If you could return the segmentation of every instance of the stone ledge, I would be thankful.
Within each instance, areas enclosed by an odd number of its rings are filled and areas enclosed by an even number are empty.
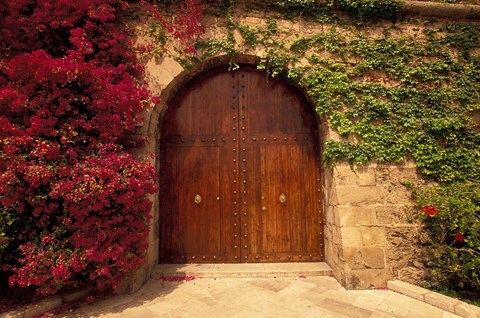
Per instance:
[[[62,305],[62,300],[60,296],[53,296],[42,300],[38,302],[27,306],[25,309],[24,317],[27,318],[32,318],[36,316],[40,315],[48,311],[58,307]]]
[[[16,310],[12,311],[3,313],[0,314],[0,318],[24,318],[25,316],[25,311],[23,310]]]
[[[480,19],[480,5],[463,4],[443,3],[427,1],[407,1],[405,1],[401,12],[405,14],[444,18],[463,19]],[[378,167],[388,167],[388,164],[378,164]],[[317,0],[317,4],[322,2]],[[407,165],[411,165],[408,161]]]
[[[461,301],[426,289],[398,280],[387,281],[387,287],[394,291],[429,304],[465,318],[480,318],[480,307],[474,306]]]
[[[442,3],[426,1],[405,1],[404,6],[402,10],[403,13],[410,14],[425,16],[436,17],[448,18],[467,19],[480,19],[480,5],[456,4]]]
[[[462,317],[472,318],[476,318],[480,317],[480,307],[479,307],[465,303],[462,302],[462,304],[456,306],[455,309],[455,314],[456,314]]]
[[[60,296],[62,300],[62,303],[66,303],[74,301],[86,296],[91,293],[91,289],[82,289],[84,290],[73,291],[61,294]]]
[[[45,313],[60,306],[65,303],[80,299],[90,293],[89,289],[82,290],[76,291],[60,294],[43,299],[33,304],[25,305],[27,306],[8,312],[0,313],[0,318],[32,318]]]
[[[455,313],[455,307],[458,305],[462,304],[462,301],[452,298],[435,292],[431,292],[426,294],[425,295],[425,302],[430,304],[434,306],[450,312]]]

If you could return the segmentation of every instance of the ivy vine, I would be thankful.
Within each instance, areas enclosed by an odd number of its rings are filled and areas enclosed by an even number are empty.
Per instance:
[[[232,16],[235,3],[231,0],[227,11],[228,33],[226,39],[211,39],[196,44],[203,53],[201,59],[223,53],[233,57],[238,51],[233,32],[238,31],[247,47],[259,49],[263,52],[258,68],[266,70],[271,76],[283,74],[306,90],[315,103],[317,112],[327,116],[332,127],[338,131],[343,141],[327,141],[324,155],[326,163],[332,165],[336,162],[345,160],[353,164],[364,164],[373,160],[380,162],[401,162],[408,156],[412,156],[421,172],[441,182],[453,182],[480,179],[480,140],[479,125],[474,116],[479,110],[479,88],[480,76],[478,55],[474,51],[480,44],[480,27],[475,25],[448,24],[424,29],[427,41],[419,41],[412,37],[395,37],[390,35],[390,28],[386,27],[382,38],[374,38],[350,25],[333,24],[322,33],[297,38],[293,41],[287,42],[284,35],[289,32],[280,29],[274,19],[267,18],[264,25],[250,26],[235,22]],[[377,14],[375,10],[389,10],[396,13],[402,5],[399,1],[381,0],[368,2],[349,1],[327,2],[331,5],[348,6],[365,9],[371,6],[369,14]],[[310,10],[320,5],[314,1],[289,0],[275,2],[274,7],[299,7]],[[346,31],[353,31],[357,34],[345,36]]]
[[[222,39],[210,39],[196,43],[201,59],[223,53],[233,57],[241,50],[233,35],[237,32],[242,38],[244,50],[253,49],[261,53],[259,67],[272,76],[282,75],[303,88],[314,102],[316,111],[327,118],[330,126],[338,132],[341,140],[327,140],[323,154],[326,164],[331,166],[340,161],[361,165],[374,161],[381,163],[402,162],[407,158],[413,158],[420,172],[448,189],[428,192],[417,191],[420,204],[451,202],[459,203],[459,194],[450,189],[480,188],[480,26],[472,24],[446,23],[440,24],[428,19],[416,31],[424,34],[396,36],[392,34],[396,27],[394,23],[385,27],[381,35],[371,36],[368,31],[371,21],[379,17],[396,19],[403,5],[401,0],[328,0],[324,1],[300,0],[266,1],[266,10],[280,10],[270,16],[282,15],[287,19],[292,19],[292,13],[322,24],[322,32],[306,36],[289,37],[291,30],[282,30],[274,18],[267,18],[263,25],[252,26],[239,23],[233,17],[235,2],[230,0],[226,13],[228,35]],[[443,248],[441,255],[451,260],[459,258],[454,255],[463,255],[461,263],[471,269],[454,270],[448,267],[448,262],[437,262],[436,272],[453,278],[451,282],[459,281],[466,282],[468,275],[480,275],[476,264],[480,263],[480,233],[473,231],[480,222],[480,203],[476,196],[468,199],[468,211],[473,211],[473,217],[459,220],[462,214],[456,213],[461,207],[442,204],[443,220],[456,220],[453,227],[437,225],[431,236]],[[331,14],[331,9],[339,9],[349,14],[351,21],[341,15]],[[453,237],[464,237],[469,251],[461,250],[467,246],[454,241]],[[478,280],[472,280],[470,288],[480,290]],[[438,228],[447,231],[436,237]]]

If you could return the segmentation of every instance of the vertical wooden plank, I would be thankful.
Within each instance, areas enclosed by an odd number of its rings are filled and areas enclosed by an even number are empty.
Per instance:
[[[295,145],[284,146],[286,150],[285,158],[290,164],[284,169],[288,169],[289,173],[288,186],[285,190],[286,192],[287,200],[285,204],[288,208],[288,212],[290,216],[288,221],[291,225],[289,233],[290,235],[290,248],[293,253],[298,254],[302,249],[304,231],[303,222],[303,217],[305,213],[304,206],[304,196],[305,186],[303,178],[303,166],[299,156],[299,147]],[[300,189],[299,184],[303,185],[303,189]]]
[[[263,228],[264,224],[263,219],[264,213],[261,212],[261,197],[262,195],[259,181],[262,177],[260,168],[262,159],[260,149],[252,144],[246,142],[247,146],[242,146],[242,151],[245,149],[246,164],[242,169],[243,180],[247,180],[243,188],[244,194],[241,206],[241,233],[242,241],[241,246],[242,256],[242,260],[253,261],[258,254],[262,249],[262,244],[263,240],[262,235],[265,232]]]
[[[277,258],[281,254],[286,253],[289,249],[290,238],[288,236],[289,231],[288,228],[288,220],[290,199],[284,203],[279,202],[279,198],[282,193],[289,196],[289,185],[287,182],[287,176],[290,172],[288,168],[293,163],[287,162],[288,158],[286,157],[285,146],[281,144],[277,146],[274,146],[272,150],[275,157],[275,167],[273,173],[272,179],[274,179],[274,188],[271,194],[271,199],[274,203],[273,205],[275,212],[275,218],[276,222],[275,227],[276,230],[274,240],[278,242],[278,245],[272,253],[275,253]]]
[[[308,166],[308,171],[315,171],[315,177],[306,175],[306,171],[304,177],[309,188],[308,199],[306,202],[306,208],[308,212],[306,216],[306,251],[313,251],[319,255],[323,255],[323,251],[320,247],[323,238],[319,235],[322,231],[321,220],[321,216],[319,213],[321,206],[317,201],[321,199],[322,196],[321,191],[321,181],[316,170],[317,165],[314,160],[306,160],[305,165]],[[315,158],[315,154],[313,150],[313,146],[307,145],[304,148],[306,158]]]
[[[175,196],[174,201],[178,201],[178,210],[173,215],[178,215],[178,223],[173,225],[177,230],[179,234],[179,240],[177,243],[179,247],[178,253],[188,255],[190,260],[193,255],[197,258],[209,253],[208,244],[218,244],[218,239],[217,234],[221,221],[216,213],[212,213],[215,209],[216,201],[213,197],[212,193],[218,193],[219,189],[219,176],[217,172],[219,164],[219,156],[218,147],[179,147],[177,150],[177,160],[176,179],[173,184]],[[195,203],[195,197],[198,195],[202,198],[200,203]]]
[[[276,247],[281,243],[277,241],[277,235],[278,213],[275,207],[274,195],[276,191],[277,185],[275,178],[275,173],[277,166],[277,162],[278,158],[276,154],[276,146],[262,146],[261,149],[262,156],[261,191],[265,198],[266,213],[264,213],[265,217],[265,224],[264,228],[265,232],[265,239],[263,247],[263,252],[267,254],[271,257],[276,257],[272,253],[276,252]]]

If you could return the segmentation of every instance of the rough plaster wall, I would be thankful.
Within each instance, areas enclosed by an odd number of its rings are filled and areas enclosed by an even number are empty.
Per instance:
[[[413,162],[408,161],[395,165],[382,165],[373,163],[353,170],[346,164],[339,164],[333,169],[324,169],[325,210],[325,238],[326,260],[344,286],[354,289],[385,286],[387,279],[396,278],[415,283],[421,281],[425,273],[424,267],[425,253],[423,232],[420,225],[416,223],[414,203],[410,193],[402,183],[403,181],[422,182]],[[139,128],[139,134],[147,137],[147,143],[141,154],[157,153],[158,124],[166,107],[165,102],[178,86],[195,73],[221,62],[213,59],[197,69],[186,71],[171,57],[167,55],[163,57],[142,56],[141,59],[146,71],[145,79],[148,83],[153,94],[163,97],[161,102],[146,109],[144,126]],[[390,27],[391,37],[414,36],[420,41],[424,40],[422,19],[412,19],[406,22],[384,23],[356,30],[337,29],[340,34],[348,35],[356,34],[359,30],[371,37],[384,37],[384,27]],[[286,31],[279,34],[287,43],[301,36],[311,35],[324,32],[333,26],[297,18],[292,20],[277,19],[279,29]],[[150,268],[158,262],[158,196],[154,196],[153,222],[150,237],[150,245],[147,268],[142,275],[147,278]],[[204,23],[207,27],[204,39],[225,39],[227,32],[227,26],[224,17],[206,16]],[[265,25],[266,11],[236,9],[234,16],[235,21],[255,27]],[[261,57],[265,49],[243,47],[244,42],[239,33],[235,31],[236,47],[244,56]],[[339,139],[338,135],[323,121],[321,129],[321,140]],[[148,22],[143,21],[135,26],[139,42],[146,41]],[[396,85],[381,78],[382,74],[374,74],[385,86]],[[325,57],[337,58],[326,51]],[[349,68],[357,61],[350,61]],[[160,163],[155,162],[158,168]]]

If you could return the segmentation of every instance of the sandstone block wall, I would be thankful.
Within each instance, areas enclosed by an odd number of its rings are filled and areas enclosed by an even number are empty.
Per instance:
[[[402,183],[407,180],[413,183],[422,181],[413,162],[407,161],[400,164],[385,165],[373,163],[365,166],[355,166],[353,170],[347,163],[339,163],[332,169],[325,167],[323,173],[326,261],[333,269],[336,276],[345,287],[351,289],[360,289],[385,286],[388,279],[395,278],[418,284],[424,274],[425,249],[422,245],[423,235],[421,225],[416,223],[416,208],[410,192]],[[179,87],[195,74],[219,64],[228,64],[231,59],[227,56],[221,53],[216,56],[207,59],[192,69],[184,69],[172,56],[140,56],[145,69],[145,79],[149,84],[153,95],[161,96],[161,102],[148,106],[145,112],[145,122],[138,127],[138,135],[146,138],[146,145],[138,154],[139,158],[158,151],[159,129],[169,99]],[[328,31],[332,26],[328,24],[297,18],[290,20],[276,18],[282,39],[290,42],[300,37]],[[130,281],[141,281],[148,277],[153,266],[158,263],[159,229],[158,229],[160,193],[151,197],[154,203],[152,211],[153,219],[149,238],[150,244],[146,265]],[[391,26],[392,36],[414,35],[420,42],[425,35],[421,31],[423,27],[420,21],[396,23],[394,27],[387,22],[370,27],[361,31],[373,37],[383,37],[384,26]],[[265,48],[246,46],[240,34],[234,31],[235,45],[240,54],[233,58],[233,62],[255,64],[265,54]],[[244,10],[240,8],[234,12],[233,20],[252,27],[265,26],[265,17],[272,16],[268,12],[254,9]],[[223,39],[227,36],[228,30],[225,18],[217,16],[206,16],[204,25],[207,27],[204,39]],[[338,135],[330,129],[326,118],[320,118],[320,140],[339,139]],[[142,21],[135,26],[139,36],[138,41],[143,41],[147,36],[148,22]],[[348,35],[350,31],[338,29],[338,32]],[[159,167],[161,163],[152,158],[152,163]]]
[[[326,238],[327,256],[336,274],[346,288],[361,289],[372,287],[383,287],[388,279],[397,278],[418,283],[424,273],[424,264],[421,257],[425,252],[420,243],[421,225],[415,222],[416,209],[410,191],[403,185],[404,181],[418,182],[419,178],[415,165],[410,163],[395,165],[384,165],[372,164],[361,167],[351,167],[347,164],[339,164],[330,172],[326,172],[325,190],[327,210]]]

